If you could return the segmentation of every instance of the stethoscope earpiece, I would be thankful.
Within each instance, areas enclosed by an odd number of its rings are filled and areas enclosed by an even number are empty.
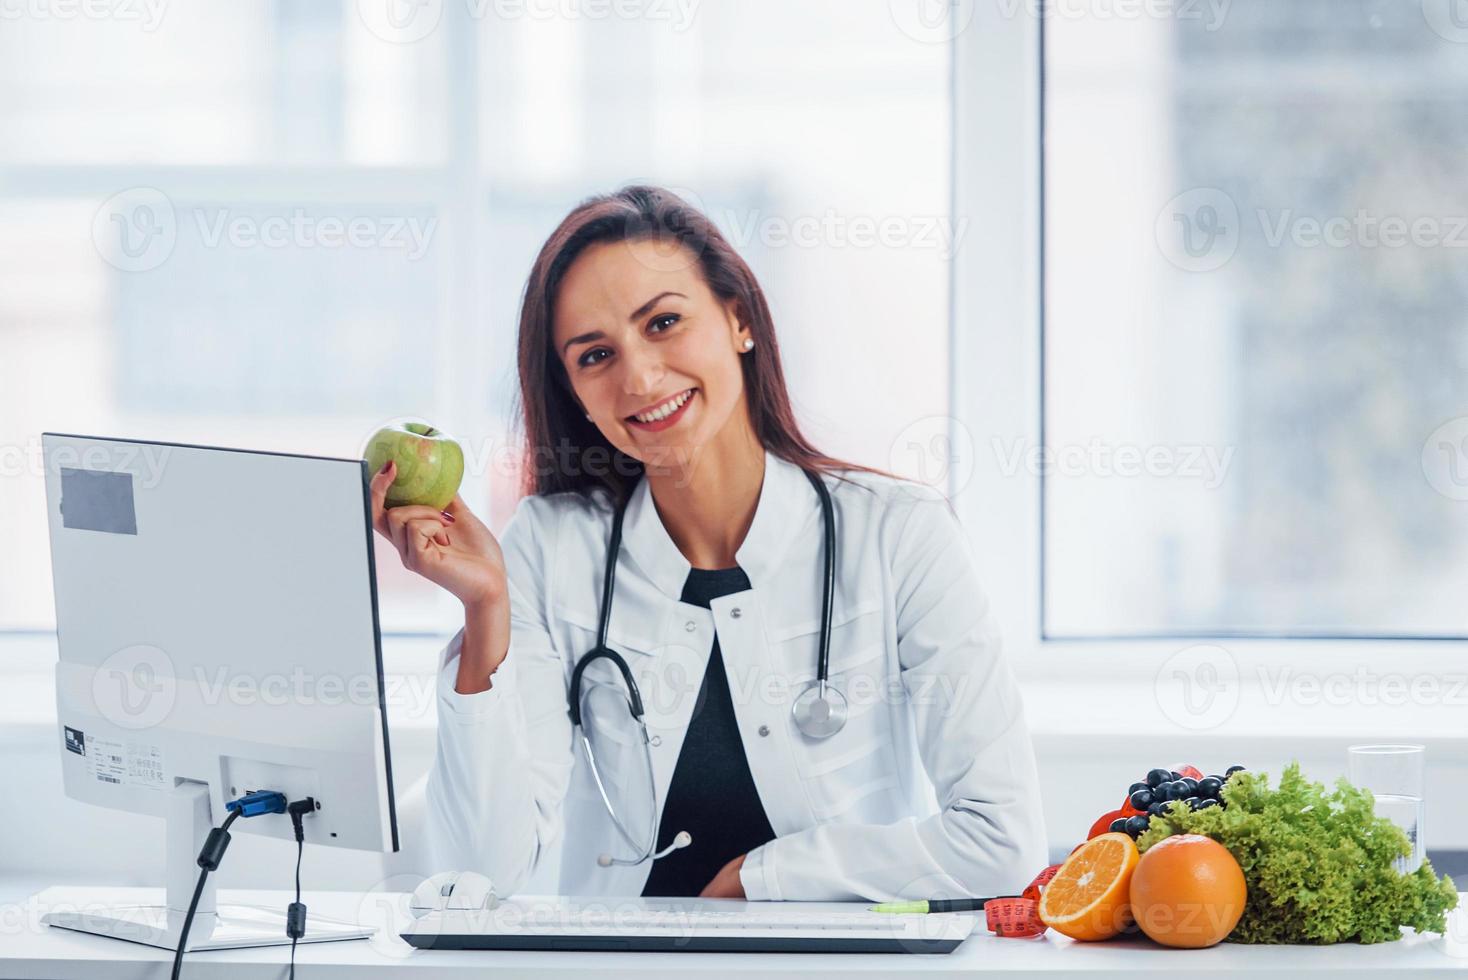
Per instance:
[[[678,832],[669,846],[661,851],[650,855],[652,860],[660,859],[673,851],[689,846],[692,842],[692,835],[685,830]],[[642,858],[635,861],[621,861],[614,858],[609,854],[603,853],[598,856],[597,861],[598,865],[604,868],[610,867],[616,864],[633,865],[641,863]]]

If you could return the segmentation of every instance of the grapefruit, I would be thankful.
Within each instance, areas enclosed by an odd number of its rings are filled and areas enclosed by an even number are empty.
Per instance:
[[[1129,901],[1137,924],[1147,936],[1164,945],[1183,948],[1201,948],[1217,944],[1231,932],[1243,914],[1247,896],[1245,877],[1237,861],[1223,845],[1205,836],[1190,834],[1171,836],[1148,849],[1139,859],[1130,880]]]

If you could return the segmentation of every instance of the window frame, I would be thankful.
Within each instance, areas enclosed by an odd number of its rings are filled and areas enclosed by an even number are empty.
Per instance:
[[[1043,479],[1022,467],[1012,474],[1002,473],[991,447],[995,439],[1006,445],[1045,446],[1044,307],[1044,28],[1041,7],[992,5],[953,0],[953,106],[952,219],[968,216],[971,232],[953,254],[950,336],[951,421],[956,446],[969,448],[974,464],[972,477],[959,486],[950,479],[949,495],[967,531],[1012,665],[1023,680],[1039,683],[1160,680],[1159,669],[1173,653],[1201,644],[1222,646],[1237,664],[1246,689],[1268,671],[1284,668],[1322,676],[1361,671],[1446,679],[1468,653],[1468,641],[1451,637],[1268,637],[1193,631],[1174,635],[1070,638],[1045,635]]]

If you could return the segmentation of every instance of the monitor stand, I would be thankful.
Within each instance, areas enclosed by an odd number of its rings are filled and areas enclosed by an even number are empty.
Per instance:
[[[174,786],[166,820],[167,880],[165,905],[80,905],[71,909],[54,908],[41,918],[44,924],[174,950],[200,873],[196,857],[213,825],[208,785],[199,782],[186,781]],[[291,940],[286,934],[285,898],[279,908],[216,904],[215,872],[206,882],[190,930],[187,949],[194,950],[289,945]],[[327,919],[315,914],[308,914],[306,932],[299,943],[335,941],[371,937],[376,927]]]

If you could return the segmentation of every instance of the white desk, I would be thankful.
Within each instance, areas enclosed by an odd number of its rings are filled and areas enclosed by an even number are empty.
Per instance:
[[[1075,943],[1050,933],[1040,940],[1000,939],[978,931],[952,954],[773,954],[412,951],[393,931],[382,930],[375,939],[299,946],[296,957],[302,980],[347,980],[359,977],[420,980],[472,974],[553,977],[570,975],[647,980],[650,976],[781,977],[840,976],[848,980],[916,975],[955,976],[975,973],[1016,978],[1087,976],[1132,980],[1140,973],[1174,972],[1177,977],[1249,975],[1250,980],[1297,980],[1302,972],[1326,977],[1393,978],[1421,977],[1441,971],[1468,971],[1468,959],[1450,956],[1441,937],[1412,935],[1399,942],[1368,946],[1276,947],[1221,945],[1205,950],[1168,950],[1137,938],[1094,944]],[[172,956],[164,950],[41,926],[39,918],[52,905],[100,902],[158,902],[162,895],[157,889],[55,887],[0,907],[0,978],[127,980],[168,977]],[[285,975],[288,947],[199,952],[186,957],[184,975],[192,980],[281,980]],[[304,897],[312,912],[340,918],[382,922],[394,907],[404,907],[395,894],[307,893]],[[290,899],[284,891],[222,890],[221,900],[283,907]]]

